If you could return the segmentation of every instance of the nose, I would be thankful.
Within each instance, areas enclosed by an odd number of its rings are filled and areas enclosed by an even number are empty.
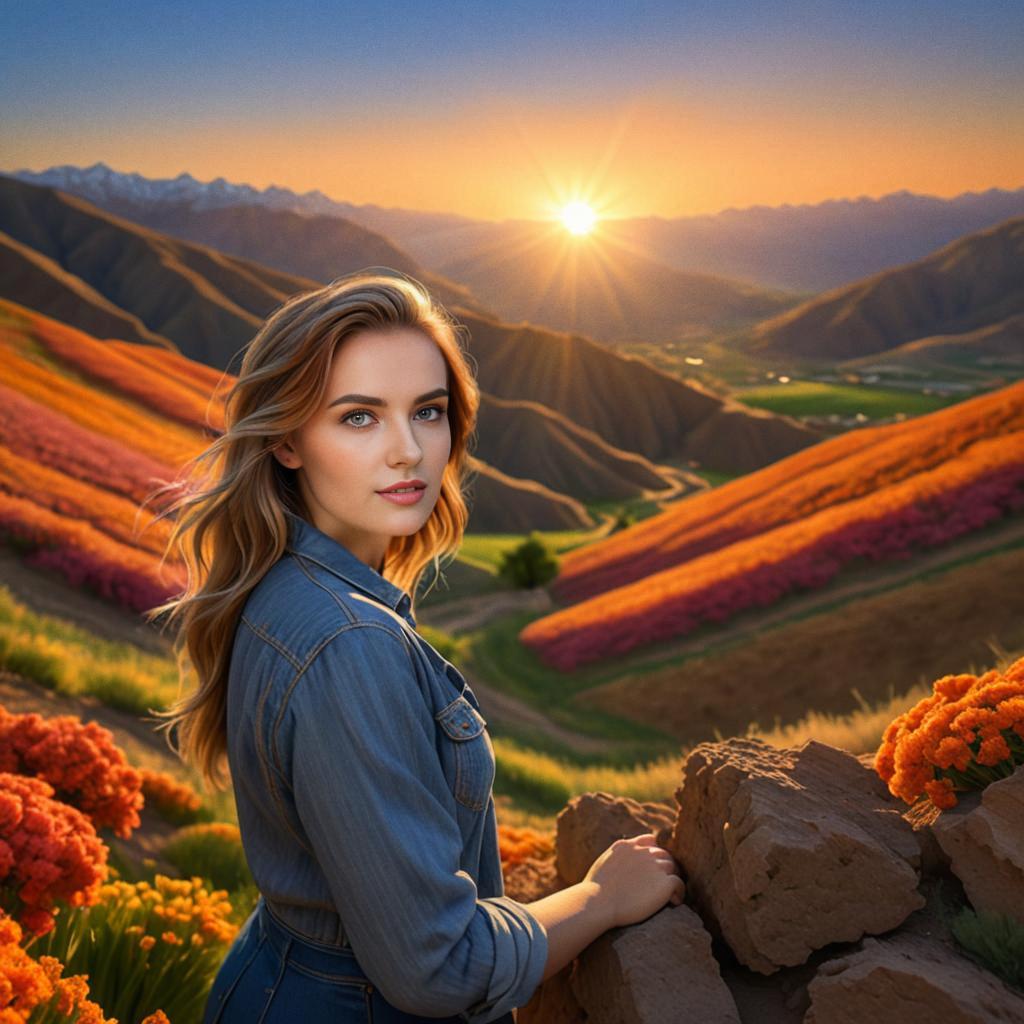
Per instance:
[[[389,460],[389,465],[416,465],[422,458],[422,450],[416,438],[411,424],[405,422],[397,427],[390,447]]]

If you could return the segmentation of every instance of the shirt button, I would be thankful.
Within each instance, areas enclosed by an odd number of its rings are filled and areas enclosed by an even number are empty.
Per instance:
[[[463,722],[462,724],[462,728],[465,729],[469,729],[471,725],[467,722]]]

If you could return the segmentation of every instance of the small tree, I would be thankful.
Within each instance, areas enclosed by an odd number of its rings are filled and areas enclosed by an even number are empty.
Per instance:
[[[612,526],[611,531],[613,533],[626,528],[634,524],[635,520],[635,516],[624,507],[620,507]]]
[[[551,580],[558,573],[558,560],[548,549],[540,536],[533,531],[525,541],[512,550],[503,554],[499,570],[499,575],[514,586],[522,588],[534,588]]]

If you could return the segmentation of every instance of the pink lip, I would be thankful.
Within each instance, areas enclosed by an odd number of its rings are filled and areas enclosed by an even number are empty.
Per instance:
[[[383,498],[392,503],[406,506],[418,503],[422,498],[425,492],[425,487],[419,487],[417,490],[404,493],[397,493],[386,491],[378,491],[377,493]]]

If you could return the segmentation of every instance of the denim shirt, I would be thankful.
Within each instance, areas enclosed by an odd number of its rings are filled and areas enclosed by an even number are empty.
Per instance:
[[[243,845],[252,874],[271,911],[285,924],[312,941],[349,947],[368,978],[394,1007],[421,1016],[457,1016],[473,1024],[486,1024],[527,1003],[539,984],[547,961],[548,941],[544,926],[521,904],[504,895],[493,797],[494,755],[477,700],[463,676],[416,632],[409,595],[308,522],[289,513],[287,549],[248,596],[237,628],[230,661],[227,703],[228,756]]]

